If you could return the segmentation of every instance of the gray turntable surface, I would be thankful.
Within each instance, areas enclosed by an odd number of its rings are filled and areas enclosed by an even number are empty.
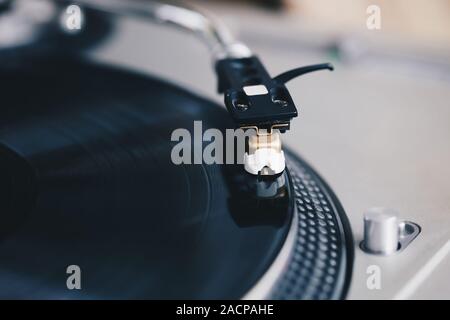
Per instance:
[[[436,57],[432,51],[418,59],[411,59],[411,52],[399,45],[371,45],[371,51],[356,62],[337,58],[327,46],[333,46],[335,38],[330,32],[311,32],[301,20],[246,7],[238,10],[212,6],[220,14],[261,58],[273,75],[287,69],[309,64],[330,61],[336,64],[335,73],[318,73],[289,84],[289,88],[300,112],[289,133],[284,136],[284,142],[310,162],[328,182],[339,198],[351,222],[355,240],[355,263],[348,299],[450,299],[450,165],[450,55],[440,52]],[[123,18],[112,38],[93,53],[93,57],[159,75],[218,101],[223,100],[216,92],[216,82],[207,50],[189,35]],[[398,209],[402,218],[418,223],[422,228],[421,234],[406,250],[393,256],[381,257],[367,254],[358,248],[363,235],[363,212],[371,206],[382,206]],[[381,273],[381,288],[372,290],[367,287],[368,269],[372,265],[378,266]]]

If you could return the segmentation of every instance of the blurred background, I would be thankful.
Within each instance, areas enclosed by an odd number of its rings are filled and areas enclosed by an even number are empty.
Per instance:
[[[248,45],[261,59],[269,71],[274,76],[289,69],[314,63],[333,62],[336,71],[311,74],[287,84],[299,110],[299,117],[294,119],[291,130],[283,137],[284,143],[307,160],[330,184],[345,208],[354,232],[356,252],[355,268],[349,298],[356,299],[384,298],[450,299],[450,257],[446,258],[418,289],[406,296],[401,296],[402,290],[423,266],[450,238],[450,0],[264,0],[242,1],[196,0],[189,3],[209,11],[224,21],[238,38]],[[109,37],[87,53],[88,57],[102,63],[110,63],[141,72],[154,74],[223,104],[222,97],[216,93],[216,78],[208,49],[192,35],[130,17],[119,18]],[[402,218],[413,221],[422,226],[422,233],[403,253],[388,258],[367,255],[357,247],[362,238],[363,212],[371,206],[383,206],[398,209]],[[379,265],[383,272],[382,290],[368,290],[366,284],[366,268],[373,264]],[[374,4],[380,9],[380,28],[367,28],[368,8]],[[4,25],[0,24],[0,36],[7,33]]]

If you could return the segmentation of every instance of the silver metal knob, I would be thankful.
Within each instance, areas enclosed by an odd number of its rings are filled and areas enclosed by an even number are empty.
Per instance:
[[[364,214],[364,236],[363,247],[365,251],[376,254],[387,255],[394,253],[399,249],[399,226],[398,215],[395,210],[379,207],[368,209],[368,211]]]

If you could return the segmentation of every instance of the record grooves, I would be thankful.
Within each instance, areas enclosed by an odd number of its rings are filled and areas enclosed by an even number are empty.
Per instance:
[[[216,165],[173,165],[170,159],[170,133],[177,128],[192,128],[193,120],[202,120],[204,128],[233,128],[224,108],[160,80],[114,68],[81,61],[75,58],[35,58],[14,65],[0,66],[0,85],[2,89],[2,107],[0,111],[1,217],[7,227],[0,230],[0,298],[105,298],[241,298],[259,281],[277,256],[288,234],[293,215],[299,216],[296,241],[287,269],[286,277],[281,277],[272,293],[275,298],[301,297],[338,298],[344,296],[349,280],[353,247],[344,212],[331,192],[313,170],[292,154],[288,154],[289,175],[285,173],[286,195],[269,203],[251,202],[237,191],[245,175],[242,168]],[[83,273],[83,290],[68,291],[65,285],[66,266],[79,265]],[[324,270],[320,276],[312,270]]]

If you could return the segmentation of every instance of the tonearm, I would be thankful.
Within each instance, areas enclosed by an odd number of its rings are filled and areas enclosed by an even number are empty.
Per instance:
[[[281,173],[285,167],[284,155],[282,150],[280,134],[289,129],[291,120],[298,115],[297,109],[285,84],[289,81],[304,74],[324,69],[333,70],[333,66],[329,63],[306,66],[290,70],[274,77],[270,76],[261,61],[252,53],[248,47],[234,38],[225,26],[211,15],[192,7],[186,5],[134,0],[130,1],[116,0],[75,0],[73,2],[85,7],[120,15],[130,15],[157,22],[178,27],[189,31],[199,36],[208,46],[212,54],[216,72],[218,77],[218,92],[224,94],[224,100],[227,109],[238,128],[255,130],[255,135],[249,139],[248,151],[245,155],[244,164],[247,171],[252,174],[272,175]]]

